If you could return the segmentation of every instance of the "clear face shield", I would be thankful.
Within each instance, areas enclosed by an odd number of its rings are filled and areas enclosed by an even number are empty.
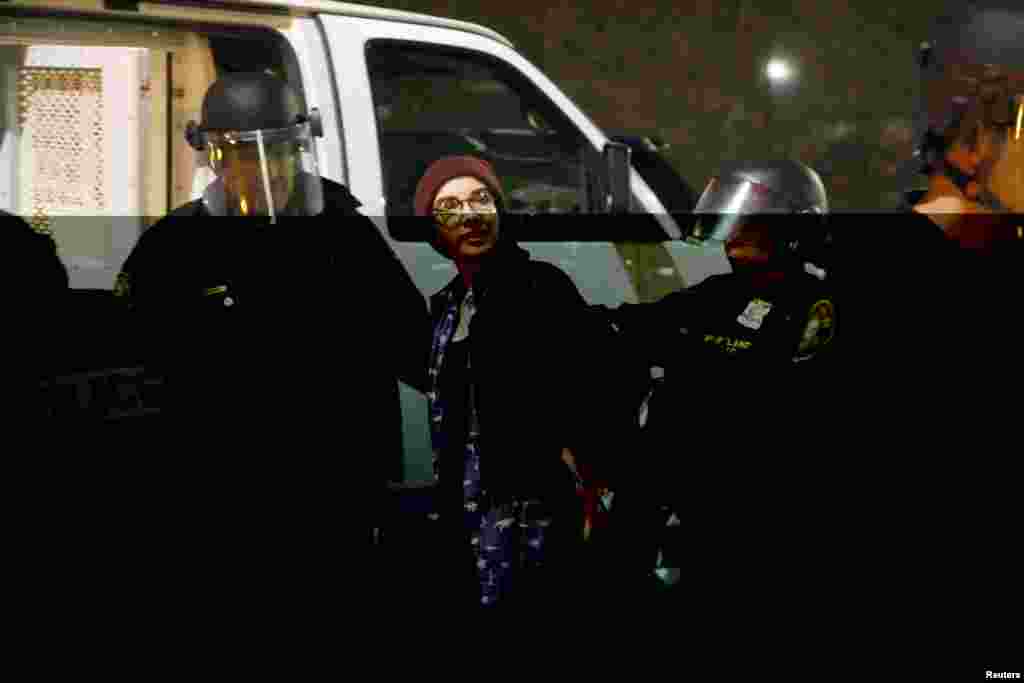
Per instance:
[[[741,178],[725,179],[713,178],[707,186],[698,201],[694,211],[697,220],[693,221],[685,236],[689,243],[702,246],[724,246],[741,239],[759,242],[766,239],[768,235],[761,235],[755,226],[756,221],[751,221],[748,216],[762,214],[785,214],[794,212],[787,207],[782,206],[777,196],[761,184]]]
[[[204,148],[200,153],[206,155],[206,162],[218,178],[203,191],[202,201],[208,212],[217,216],[262,217],[273,223],[280,217],[320,215],[324,206],[321,180],[315,156],[311,126],[308,122],[282,129],[247,131],[203,131]]]

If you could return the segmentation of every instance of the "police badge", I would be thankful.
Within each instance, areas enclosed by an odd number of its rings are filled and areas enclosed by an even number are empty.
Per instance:
[[[756,330],[760,328],[766,316],[770,311],[772,307],[771,303],[758,298],[753,298],[748,304],[745,310],[735,319],[743,326]]]

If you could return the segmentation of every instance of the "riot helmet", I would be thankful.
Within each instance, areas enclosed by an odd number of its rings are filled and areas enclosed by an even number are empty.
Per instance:
[[[1024,46],[1024,9],[1017,0],[961,0],[937,18],[926,42],[922,44],[918,58],[922,81],[920,110],[917,119],[919,146],[916,154],[920,172],[928,174],[941,173],[949,178],[965,196],[996,212],[1024,213]],[[951,155],[959,149],[969,150],[978,160],[975,168],[965,168]]]
[[[201,123],[189,122],[185,136],[191,146],[204,154],[206,162],[217,177],[203,192],[202,203],[211,215],[226,216],[265,217],[273,224],[279,216],[309,216],[321,213],[324,205],[322,186],[315,157],[314,138],[323,136],[319,113],[315,108],[305,114],[299,95],[285,81],[263,73],[241,73],[224,76],[211,86],[204,97]]]
[[[695,217],[685,237],[691,244],[724,246],[732,261],[738,249],[749,249],[754,253],[763,255],[763,260],[777,263],[790,256],[815,262],[822,261],[823,250],[830,241],[825,219],[829,209],[826,190],[818,174],[805,164],[792,160],[734,162],[723,165],[707,184],[694,209]],[[805,214],[808,220],[779,220],[795,214]]]

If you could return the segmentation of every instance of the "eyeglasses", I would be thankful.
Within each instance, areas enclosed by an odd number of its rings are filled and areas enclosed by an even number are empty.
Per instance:
[[[434,208],[435,219],[442,225],[446,227],[455,227],[464,222],[467,218],[472,217],[474,213],[463,213],[459,211],[465,206],[470,212],[483,213],[492,213],[496,208],[493,196],[485,189],[478,189],[471,194],[468,199],[462,200],[456,197],[443,197],[436,202]]]

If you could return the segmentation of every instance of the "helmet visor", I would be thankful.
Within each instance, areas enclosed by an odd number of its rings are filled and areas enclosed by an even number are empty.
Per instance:
[[[750,221],[743,217],[752,215],[792,213],[790,209],[783,204],[776,195],[761,184],[741,178],[724,181],[718,178],[713,178],[703,192],[694,210],[697,220],[693,222],[685,237],[690,242],[703,244],[711,242],[727,243],[750,230]]]
[[[273,222],[281,216],[310,216],[319,214],[323,209],[322,185],[313,149],[313,142],[308,123],[285,129],[238,132],[206,132],[208,163],[218,179],[204,190],[203,201],[210,214],[222,216],[267,217]]]

